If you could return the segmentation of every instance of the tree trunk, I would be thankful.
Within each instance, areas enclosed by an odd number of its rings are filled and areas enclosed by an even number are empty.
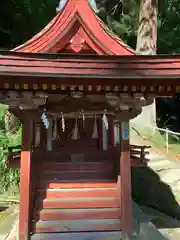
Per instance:
[[[156,54],[157,44],[157,25],[158,5],[158,0],[141,0],[140,10],[139,17],[139,23],[137,39],[137,44],[136,49],[137,53],[144,55],[154,55]]]
[[[15,134],[19,128],[20,127],[20,123],[18,118],[12,113],[7,109],[5,113],[4,119],[5,127],[6,132],[9,133]]]
[[[139,23],[137,39],[136,51],[138,54],[145,55],[154,55],[156,54],[157,46],[157,28],[158,6],[158,0],[141,0],[140,10],[139,15]],[[132,121],[140,124],[145,123],[149,125],[155,126],[156,124],[156,105],[155,98],[153,102],[151,105],[144,107],[142,113],[136,118]]]

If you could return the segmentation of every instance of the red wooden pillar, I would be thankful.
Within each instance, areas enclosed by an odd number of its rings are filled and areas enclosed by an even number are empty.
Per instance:
[[[121,182],[120,180],[121,198],[121,220],[122,232],[127,233],[132,231],[132,206],[131,187],[131,172],[130,153],[129,134],[129,121],[125,122],[121,122],[120,124],[121,140],[121,148],[120,167],[120,176]]]
[[[31,148],[33,136],[33,128],[31,116],[30,112],[26,111],[23,112],[22,133],[22,145],[20,169],[20,203],[19,224],[19,240],[28,240],[29,236],[29,222],[30,210],[31,182]]]

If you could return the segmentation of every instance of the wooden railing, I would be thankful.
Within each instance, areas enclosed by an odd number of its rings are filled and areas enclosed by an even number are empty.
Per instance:
[[[130,145],[130,152],[131,160],[131,164],[136,166],[138,167],[138,166],[140,167],[147,166],[147,164],[149,160],[147,157],[149,155],[149,151],[148,150],[152,147],[150,146],[144,146],[134,145]],[[134,161],[134,164],[133,163]]]
[[[131,167],[146,167],[148,162],[148,158],[147,157],[149,153],[148,149],[152,147],[148,146],[144,146],[134,145],[130,145]],[[7,154],[7,166],[10,168],[20,168],[20,162],[21,146],[19,145],[15,146],[6,148],[8,149]]]
[[[21,145],[16,145],[18,146],[7,147],[7,154],[6,152],[7,158],[6,163],[7,167],[12,168],[20,168],[20,159],[21,149]]]

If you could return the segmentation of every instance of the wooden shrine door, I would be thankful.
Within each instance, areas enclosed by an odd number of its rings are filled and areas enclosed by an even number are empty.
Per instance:
[[[94,119],[87,118],[84,122],[83,119],[66,119],[65,122],[65,127],[64,132],[61,125],[61,121],[58,121],[57,126],[58,124],[57,131],[58,133],[56,139],[53,140],[52,149],[53,152],[56,152],[61,154],[66,161],[74,161],[72,162],[81,161],[91,161],[95,160],[96,156],[100,154],[101,153],[100,146],[100,141],[101,137],[100,128],[97,123],[98,135],[96,138],[93,138],[94,123]]]

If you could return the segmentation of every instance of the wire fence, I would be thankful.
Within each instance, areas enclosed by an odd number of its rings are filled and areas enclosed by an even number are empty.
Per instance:
[[[137,134],[145,139],[150,141],[157,145],[166,149],[166,153],[169,153],[170,149],[171,150],[177,153],[180,153],[180,133],[172,131],[167,128],[166,129],[162,128],[159,128],[155,126],[152,126],[144,124],[140,125],[133,123],[131,125],[131,130]]]

